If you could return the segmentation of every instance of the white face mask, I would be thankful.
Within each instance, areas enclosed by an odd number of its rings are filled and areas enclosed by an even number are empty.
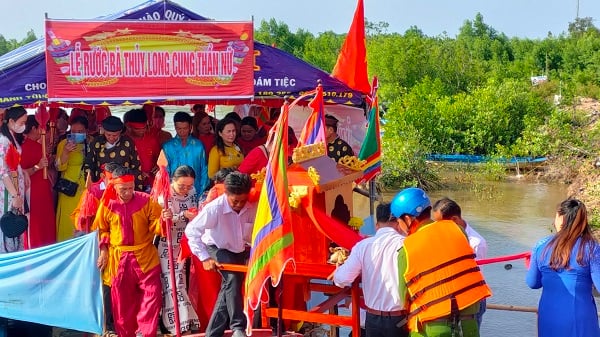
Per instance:
[[[20,125],[22,126],[17,126],[12,128],[12,131],[16,134],[21,134],[25,131],[26,127],[26,125]]]

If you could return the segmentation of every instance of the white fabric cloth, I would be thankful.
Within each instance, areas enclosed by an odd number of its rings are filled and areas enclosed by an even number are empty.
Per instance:
[[[210,257],[205,246],[214,245],[220,249],[226,249],[235,253],[241,253],[250,245],[252,233],[256,212],[256,203],[247,202],[241,212],[237,213],[229,206],[225,193],[206,205],[202,210],[188,225],[185,231],[191,251],[195,255],[202,261],[206,260]]]
[[[160,259],[163,303],[162,308],[162,320],[165,327],[174,335],[176,334],[174,312],[174,304],[172,298],[172,286],[170,276],[170,265],[168,257],[168,243],[166,237],[162,237],[159,242],[158,247],[158,251]],[[186,276],[186,266],[184,262],[179,263],[175,263],[175,278],[178,301],[179,316],[181,332],[185,332],[193,330],[199,330],[200,326],[200,322],[187,293]],[[171,227],[173,254],[176,261],[181,249],[180,242],[183,235],[187,222],[183,214],[184,211],[197,206],[196,193],[193,187],[186,196],[181,196],[177,195],[171,186],[171,197],[169,205],[173,213],[173,226]]]
[[[485,239],[468,224],[466,224],[465,231],[468,237],[469,243],[473,249],[476,255],[476,259],[485,259],[487,256],[487,243]]]
[[[396,311],[405,309],[404,300],[400,298],[399,292],[398,267],[398,251],[403,245],[404,237],[391,227],[384,227],[377,230],[375,236],[363,239],[354,246],[348,258],[335,272],[333,278],[334,283],[340,287],[350,286],[357,277],[362,274],[362,288],[366,306],[372,309],[384,311]]]

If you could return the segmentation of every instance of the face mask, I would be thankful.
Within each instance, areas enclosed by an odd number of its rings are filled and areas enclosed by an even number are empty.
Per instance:
[[[77,143],[84,143],[84,142],[86,138],[86,133],[72,133],[74,142]]]
[[[25,131],[26,127],[25,125],[20,125],[22,126],[13,127],[13,132],[17,134],[21,134]]]

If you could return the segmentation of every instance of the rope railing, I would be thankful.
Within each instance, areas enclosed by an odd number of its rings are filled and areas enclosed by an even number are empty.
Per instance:
[[[476,260],[478,265],[483,265],[517,260],[524,259],[525,264],[528,269],[529,265],[531,256],[531,252],[522,252],[524,253],[494,257],[493,258],[481,259]],[[492,310],[510,311],[517,312],[529,312],[538,314],[538,307],[509,305],[501,304],[487,303],[485,308]]]
[[[476,260],[477,264],[479,265],[483,265],[502,262],[524,259],[525,261],[526,266],[529,267],[529,263],[531,256],[531,252],[525,252],[521,253],[512,255],[500,256],[491,258],[481,259]]]

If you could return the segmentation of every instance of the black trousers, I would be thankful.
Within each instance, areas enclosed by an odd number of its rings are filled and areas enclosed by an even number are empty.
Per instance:
[[[406,316],[380,316],[372,314],[368,312],[366,314],[365,327],[366,337],[408,337],[408,332],[406,328],[406,325],[401,328],[397,327],[397,324]]]
[[[111,287],[107,285],[103,284],[102,289],[104,309],[105,323],[105,331],[115,331],[113,315],[112,314]]]
[[[232,330],[240,330],[245,331],[247,323],[246,317],[243,311],[243,305],[242,288],[244,280],[244,274],[240,273],[220,270],[219,272],[222,276],[221,287],[210,319],[206,329],[206,337],[222,337],[228,326]],[[248,252],[234,253],[225,249],[220,249],[215,246],[208,246],[207,249],[210,257],[219,263],[236,264],[245,264],[248,257]]]
[[[35,323],[16,320],[9,319],[0,317],[0,337],[52,337],[52,327],[50,326]]]

